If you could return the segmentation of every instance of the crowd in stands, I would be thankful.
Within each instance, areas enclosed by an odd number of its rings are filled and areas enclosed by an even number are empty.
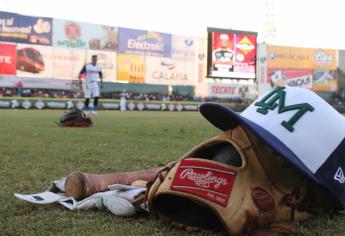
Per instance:
[[[81,98],[83,97],[81,93],[70,90],[46,89],[34,89],[24,88],[19,92],[17,88],[8,88],[0,87],[0,97],[16,97],[20,96],[25,97],[29,97],[52,98]],[[193,100],[192,96],[174,95],[169,96],[165,94],[154,93],[142,94],[136,94],[128,92],[125,97],[129,100],[160,100],[171,101],[169,100],[176,101],[184,101]],[[102,93],[102,98],[107,99],[120,99],[122,92],[110,92],[106,93]]]
[[[47,98],[58,98],[62,99],[75,98],[83,98],[82,93],[71,90],[47,89],[41,89],[25,88],[20,91],[16,88],[8,88],[0,87],[0,97],[24,97]],[[241,103],[246,102],[239,99],[221,99],[214,97],[197,97],[189,95],[184,95],[174,94],[170,95],[158,93],[146,93],[148,94],[126,92],[126,100],[145,101],[186,101],[209,102],[226,102]],[[118,92],[114,92],[102,93],[102,99],[120,99],[124,91],[120,91]]]
[[[178,95],[174,94],[170,95],[158,93],[149,93],[145,94],[141,93],[134,93],[122,91],[123,92],[115,92],[103,93],[102,96],[103,98],[112,99],[120,99],[124,92],[125,92],[127,101],[128,100],[132,100],[151,101],[192,101],[194,97],[187,95]]]
[[[116,91],[112,92],[102,93],[102,99],[117,99],[119,100],[124,93],[127,100],[142,101],[185,101],[208,102],[221,102],[230,103],[245,104],[249,104],[253,101],[239,98],[231,98],[233,99],[225,98],[221,99],[216,97],[199,97],[188,95],[184,95],[174,94],[170,95],[158,93],[149,93],[145,94],[139,93],[140,94],[123,91]],[[20,89],[13,87],[0,87],[0,97],[24,97],[47,98],[57,98],[64,99],[79,98],[83,98],[83,94],[77,91],[70,90],[52,89],[26,88]],[[345,92],[342,88],[337,92],[333,92],[331,96],[324,99],[332,105],[337,105],[341,106],[345,105]]]
[[[29,97],[50,98],[78,98],[80,97],[80,93],[75,92],[66,90],[48,89],[33,89],[25,88],[20,91],[19,92],[17,88],[6,88],[0,87],[0,97]]]
[[[174,102],[178,101],[193,102],[207,102],[228,103],[244,105],[249,105],[254,101],[238,97],[236,98],[228,98],[206,97],[199,97],[188,95],[173,94],[169,95],[160,93],[148,93],[144,94],[140,93],[134,93],[123,91],[114,91],[112,92],[102,92],[102,99],[113,99],[120,100],[121,96],[125,96],[126,100],[137,101],[153,101]],[[21,97],[44,98],[67,99],[83,99],[83,94],[78,91],[74,90],[49,89],[31,88],[25,88],[19,89],[15,87],[0,87],[0,97]],[[327,102],[333,106],[345,106],[345,92],[342,88],[338,91],[334,92],[330,95],[326,96],[322,96]]]
[[[345,92],[343,88],[342,88],[338,91],[340,92],[336,92],[332,93],[332,95],[329,100],[329,103],[332,105],[345,105]]]

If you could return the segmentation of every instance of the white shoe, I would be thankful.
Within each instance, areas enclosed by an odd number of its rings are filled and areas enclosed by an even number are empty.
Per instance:
[[[94,115],[98,115],[98,112],[94,110],[93,110],[90,112]]]

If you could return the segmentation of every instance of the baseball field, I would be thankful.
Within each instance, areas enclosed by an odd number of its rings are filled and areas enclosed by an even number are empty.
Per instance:
[[[95,210],[81,211],[70,211],[59,205],[55,204],[42,206],[34,205],[18,200],[14,197],[14,193],[30,194],[44,191],[50,185],[51,181],[59,179],[76,170],[93,173],[109,173],[152,168],[175,160],[199,143],[221,132],[210,124],[197,112],[173,112],[133,111],[129,112],[109,111],[101,111],[99,115],[93,118],[94,126],[89,128],[61,128],[54,123],[64,111],[50,110],[10,110],[2,109],[0,113],[0,217],[0,235],[155,235],[222,235],[221,233],[206,231],[197,231],[187,232],[173,227],[142,213],[134,217],[117,217],[108,212]],[[345,229],[345,214],[318,216],[310,220],[296,225],[296,235],[344,235]]]

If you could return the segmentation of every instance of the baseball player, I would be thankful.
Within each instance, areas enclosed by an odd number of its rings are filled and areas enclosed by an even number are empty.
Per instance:
[[[101,88],[103,88],[103,77],[101,68],[97,63],[97,55],[92,55],[91,62],[92,63],[85,64],[81,70],[79,74],[79,80],[80,86],[82,83],[81,78],[85,76],[85,82],[83,87],[84,89],[84,94],[85,100],[84,105],[84,109],[88,111],[89,109],[89,104],[90,98],[93,98],[93,108],[91,112],[93,114],[97,114],[98,99],[99,99],[100,94],[99,87],[97,82],[98,76],[101,82]]]
[[[220,42],[219,43],[219,48],[215,49],[213,52],[214,71],[215,70],[220,70],[224,71],[225,70],[232,71],[233,51],[230,47],[230,40],[228,35],[226,34],[221,34],[219,38]]]
[[[124,89],[120,95],[120,111],[126,111],[127,97],[128,95]]]

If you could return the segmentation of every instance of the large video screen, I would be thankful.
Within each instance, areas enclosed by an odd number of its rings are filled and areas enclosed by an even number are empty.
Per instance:
[[[215,78],[223,78],[246,79],[256,79],[256,52],[257,32],[251,32],[231,30],[212,28],[207,28],[208,32],[208,58],[207,63],[208,73],[208,77]]]

